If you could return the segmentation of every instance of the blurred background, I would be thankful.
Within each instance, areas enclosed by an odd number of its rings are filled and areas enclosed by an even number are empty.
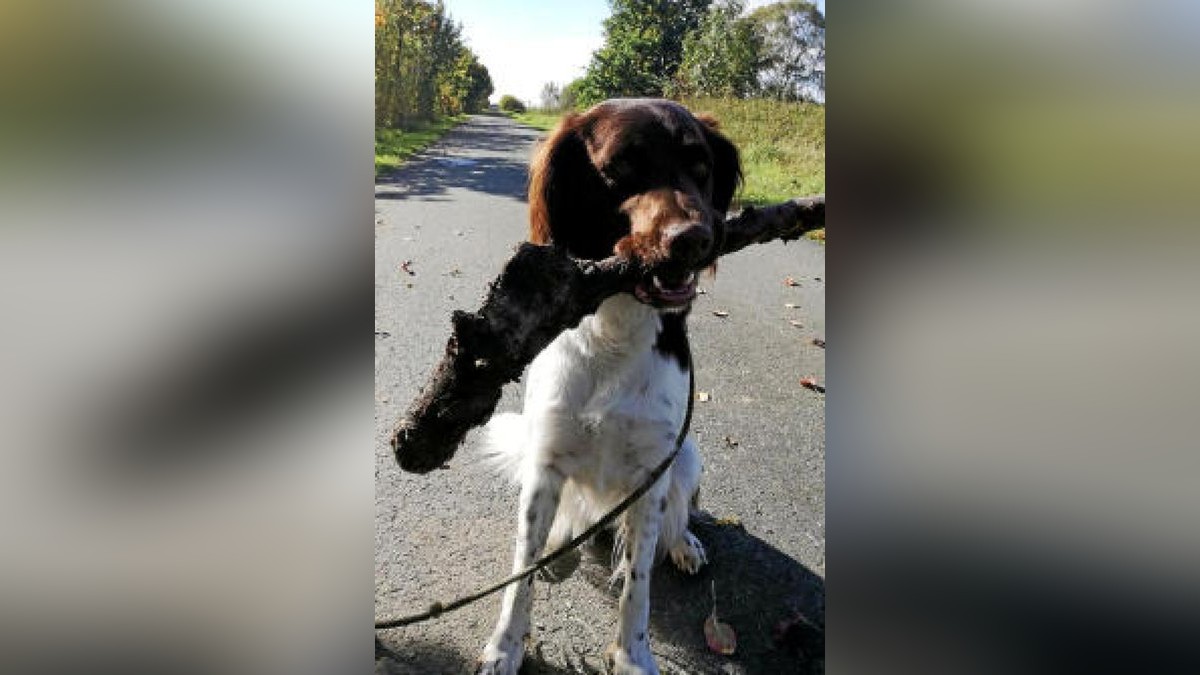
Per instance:
[[[9,1],[0,8],[0,448],[0,670],[7,672],[329,672],[365,668],[372,565],[371,198],[373,7],[364,2],[254,3],[129,0],[47,3]],[[828,662],[848,672],[1200,672],[1194,638],[1200,615],[1197,424],[1196,169],[1200,143],[1196,4],[1182,1],[838,2],[825,9],[832,37],[828,171],[832,221],[828,388]]]
[[[1031,1],[925,2],[836,2],[829,9],[829,191],[831,206],[827,439],[829,663],[858,672],[1156,672],[1200,672],[1195,636],[1200,623],[1198,445],[1195,393],[1200,383],[1197,242],[1200,79],[1199,5],[1188,2]]]
[[[0,427],[3,431],[0,483],[0,672],[340,672],[355,658],[369,669],[367,621],[372,603],[371,133],[372,6],[367,2],[214,2],[130,0],[43,2],[6,1],[0,7]]]

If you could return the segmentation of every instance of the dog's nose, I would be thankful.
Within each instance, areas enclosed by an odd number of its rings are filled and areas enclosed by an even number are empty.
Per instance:
[[[713,235],[710,227],[697,224],[678,225],[669,229],[667,233],[667,244],[671,260],[688,265],[696,263],[705,258],[708,254],[713,244]]]

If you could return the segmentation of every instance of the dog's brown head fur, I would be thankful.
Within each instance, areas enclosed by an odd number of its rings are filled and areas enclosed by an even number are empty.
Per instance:
[[[532,243],[560,245],[577,258],[598,259],[617,254],[639,257],[657,269],[656,284],[647,288],[663,304],[675,304],[682,295],[670,293],[685,286],[694,271],[712,262],[723,233],[723,220],[742,177],[737,149],[718,130],[713,118],[693,115],[678,103],[656,99],[615,99],[599,104],[584,113],[567,115],[541,146],[532,162],[529,195]]]

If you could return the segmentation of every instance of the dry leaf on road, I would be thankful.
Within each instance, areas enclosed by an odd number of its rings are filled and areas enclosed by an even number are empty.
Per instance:
[[[723,655],[731,655],[735,653],[737,644],[736,634],[731,626],[719,620],[716,605],[715,580],[712,585],[713,606],[712,611],[704,623],[703,629],[707,645],[711,651]]]

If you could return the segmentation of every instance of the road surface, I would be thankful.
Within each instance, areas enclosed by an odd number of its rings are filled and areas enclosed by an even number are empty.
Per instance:
[[[709,514],[693,527],[709,551],[710,565],[692,578],[666,564],[657,568],[652,583],[651,643],[663,673],[823,673],[821,654],[796,654],[775,645],[774,626],[799,612],[818,625],[824,625],[824,395],[799,386],[801,376],[824,382],[824,352],[810,341],[824,335],[824,247],[806,240],[757,246],[721,259],[717,276],[703,279],[690,321],[698,393],[693,425],[705,464],[700,506]],[[376,544],[375,593],[377,617],[408,614],[464,594],[509,574],[515,528],[516,490],[477,463],[477,435],[473,432],[447,468],[422,476],[400,472],[387,445],[391,426],[415,395],[444,349],[452,309],[477,309],[486,287],[526,232],[525,190],[527,160],[540,133],[500,116],[474,116],[401,169],[376,183]],[[602,549],[565,582],[554,586],[538,583],[525,673],[601,673],[602,653],[615,634],[617,589],[607,585],[608,569]],[[497,616],[499,594],[427,623],[377,634],[386,650],[377,652],[377,673],[468,673]],[[710,583],[715,580],[719,615],[736,630],[740,645],[734,657],[719,657],[706,649],[701,627],[711,608]],[[508,387],[499,410],[519,409],[520,384]]]

